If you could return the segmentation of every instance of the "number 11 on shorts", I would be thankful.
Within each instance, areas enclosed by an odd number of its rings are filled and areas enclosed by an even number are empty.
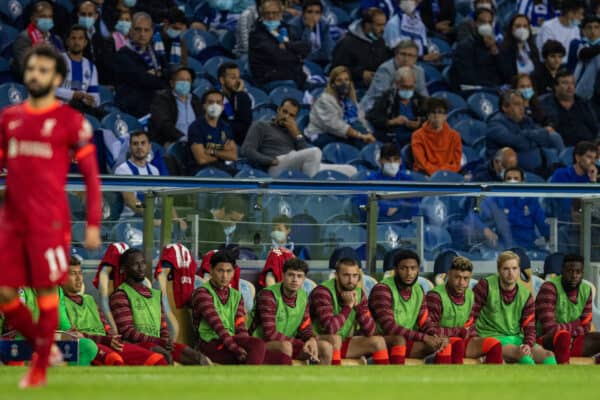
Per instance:
[[[68,264],[64,250],[62,246],[59,246],[55,248],[50,248],[45,251],[44,256],[48,264],[49,270],[49,277],[51,281],[55,281],[59,279],[67,270]]]

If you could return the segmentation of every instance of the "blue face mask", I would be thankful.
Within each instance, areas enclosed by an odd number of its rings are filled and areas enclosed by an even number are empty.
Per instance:
[[[236,229],[236,225],[232,225],[225,228],[224,229],[224,233],[226,237],[228,237],[232,235]]]
[[[36,26],[40,31],[45,32],[49,32],[54,26],[54,24],[53,19],[49,18],[38,18],[36,24]]]
[[[519,89],[519,90],[522,95],[526,100],[530,100],[534,95],[534,91],[533,88],[529,87],[531,88],[525,88]]]
[[[191,90],[191,82],[187,81],[175,81],[174,90],[179,96],[188,96]]]
[[[87,17],[79,16],[78,23],[87,29],[91,28],[94,24],[95,23],[95,19],[92,17]]]
[[[593,46],[596,45],[600,44],[600,37],[592,41],[589,41],[589,44]]]
[[[569,26],[572,28],[579,27],[581,23],[581,21],[577,19],[572,19],[574,20],[569,20]]]
[[[369,32],[367,35],[368,38],[374,41],[377,41],[378,39],[377,35],[373,32]]]
[[[407,100],[412,98],[414,94],[414,90],[398,90],[398,95],[403,99]]]
[[[181,34],[181,31],[176,29],[168,28],[166,32],[169,37],[169,38],[174,39],[178,38]]]
[[[131,28],[131,23],[132,22],[128,21],[121,20],[117,22],[115,26],[115,30],[119,32],[124,35],[128,35],[129,32]]]
[[[277,20],[265,20],[264,19],[263,24],[269,31],[273,31],[278,29],[281,23],[281,21]]]
[[[135,6],[137,2],[137,0],[123,0],[123,5],[126,7],[131,8]]]

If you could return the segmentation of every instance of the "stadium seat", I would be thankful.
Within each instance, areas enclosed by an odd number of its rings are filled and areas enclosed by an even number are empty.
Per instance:
[[[540,170],[540,168],[543,168],[543,160],[542,155],[540,150],[538,148],[527,151],[518,152],[519,167],[526,171],[533,171],[535,172]]]
[[[222,30],[218,32],[218,35],[219,41],[222,47],[230,53],[233,49],[235,45],[236,40],[235,36],[235,32],[228,30]]]
[[[447,122],[451,127],[455,128],[455,125],[460,121],[464,119],[477,119],[478,117],[474,112],[469,109],[457,109],[449,111],[447,115]]]
[[[247,314],[251,312],[254,306],[254,301],[256,290],[254,285],[248,281],[244,279],[240,279],[239,285],[239,289],[243,297],[246,310]]]
[[[544,263],[543,271],[545,280],[558,275],[560,275],[562,271],[562,266],[565,254],[563,253],[557,252],[549,255],[545,258]]]
[[[210,32],[194,29],[189,29],[182,34],[181,38],[187,47],[189,56],[193,57],[200,61],[204,61],[216,56],[225,54],[219,42],[217,36]]]
[[[459,95],[455,93],[447,91],[440,91],[433,94],[432,97],[438,98],[440,99],[444,99],[448,102],[449,106],[449,111],[457,110],[462,109],[467,109],[468,106],[464,99]]]
[[[291,243],[294,243],[294,250],[304,250],[310,259],[318,258],[322,256],[322,247],[320,243],[321,233],[321,227],[313,216],[305,212],[300,211],[300,213],[296,212],[291,219],[291,228],[290,239]]]
[[[452,239],[448,231],[440,226],[430,225],[426,225],[424,229],[424,247],[426,252],[433,256],[440,252],[449,248],[452,244]]]
[[[305,278],[302,288],[308,293],[306,294],[310,294],[315,287],[316,289],[317,284],[316,282],[308,278]]]
[[[466,117],[459,120],[454,124],[450,126],[459,132],[463,143],[475,149],[480,150],[485,146],[486,124],[481,121]]]
[[[524,174],[524,181],[528,183],[545,183],[546,181],[544,178],[536,174],[531,172],[525,171]]]
[[[365,146],[361,149],[359,155],[361,160],[366,161],[370,167],[370,168],[375,169],[380,169],[379,160],[381,148],[381,143],[375,142],[377,143],[372,143]]]
[[[188,57],[187,64],[188,67],[194,71],[196,77],[200,77],[204,75],[205,71],[203,65],[197,60],[191,57]]]
[[[331,170],[324,170],[319,172],[311,179],[316,180],[341,181],[351,180],[348,176],[341,173],[337,171]],[[327,164],[322,164],[325,165]]]
[[[447,221],[448,214],[448,210],[446,205],[439,197],[435,196],[428,196],[424,197],[420,204],[420,210],[419,214],[424,216],[427,223],[437,226],[443,226]]]
[[[277,113],[274,109],[269,106],[261,106],[261,107],[254,109],[252,113],[253,115],[253,120],[256,121],[269,121],[275,117]]]
[[[246,91],[250,98],[252,103],[252,110],[256,109],[260,107],[266,106],[271,104],[271,100],[267,94],[262,90],[253,86],[247,85],[246,87]]]
[[[0,109],[9,106],[21,103],[23,101],[27,98],[27,92],[24,86],[20,84],[16,83],[5,83],[0,85]]]
[[[359,150],[353,146],[345,143],[335,142],[327,145],[323,148],[322,155],[323,161],[338,164],[347,164],[351,161],[355,159],[359,158]]]
[[[413,181],[420,182],[425,182],[429,180],[427,176],[421,173],[408,169],[404,171],[404,174],[412,178]]]
[[[110,105],[114,104],[114,93],[111,88],[105,85],[99,85],[98,87],[100,99],[100,105],[105,105],[109,104]]]
[[[301,132],[305,132],[304,131],[308,125],[310,118],[309,114],[303,114],[305,115],[298,116],[297,119],[297,124],[298,128]]]
[[[381,224],[377,226],[377,243],[382,245],[386,251],[389,251],[398,248],[401,244],[401,237],[399,229],[395,225],[391,224]]]
[[[361,169],[359,168],[357,173],[353,176],[352,175],[352,180],[359,181],[369,180],[369,178],[372,174],[376,173],[376,171],[365,169]]]
[[[464,177],[457,173],[450,171],[443,170],[439,170],[430,176],[429,181],[432,182],[450,182],[459,183],[464,182]]]
[[[101,122],[102,127],[105,129],[111,130],[117,137],[121,138],[127,136],[132,132],[140,130],[143,130],[143,127],[139,121],[134,117],[128,114],[121,112],[112,112],[103,118]]]
[[[431,43],[437,47],[440,54],[445,55],[449,55],[452,51],[451,45],[445,40],[439,37],[433,35],[429,38]]]
[[[566,147],[559,155],[559,159],[561,163],[565,166],[569,166],[573,164],[573,158],[574,148],[575,147],[571,146],[570,147]]]
[[[204,93],[205,92],[210,89],[214,87],[213,82],[212,84],[209,80],[202,78],[200,79],[196,78],[193,83],[193,94],[201,98]]]
[[[499,110],[499,98],[497,95],[484,91],[474,93],[468,97],[467,102],[471,110],[477,114],[479,118],[483,121],[487,120],[490,116]]]
[[[286,170],[281,173],[277,178],[280,179],[301,180],[305,180],[310,179],[310,177],[300,171],[294,170]]]
[[[332,27],[336,26],[342,28],[346,28],[350,24],[352,20],[350,16],[346,11],[342,9],[337,7],[330,6],[326,8],[323,16],[324,20],[328,22]]]
[[[265,172],[261,170],[249,167],[246,167],[239,171],[234,177],[240,179],[253,179],[270,178],[270,175],[269,175]]]
[[[11,66],[9,60],[5,59],[4,57],[0,57],[0,84],[12,82],[16,81],[15,80],[13,74],[12,76]]]
[[[141,247],[143,240],[143,224],[141,220],[138,222],[120,222],[116,224],[113,228],[111,233],[112,241],[117,242],[121,242],[125,243],[130,247]]]
[[[367,297],[370,295],[371,291],[376,284],[378,283],[376,279],[370,276],[363,273],[362,276],[362,280],[363,288]]]
[[[229,62],[236,62],[236,60],[229,58],[221,56],[216,56],[207,60],[203,65],[205,76],[213,82],[218,83],[219,82],[218,77],[218,70],[220,66],[224,63]]]
[[[479,151],[476,150],[468,146],[462,146],[462,151],[464,160],[464,164],[461,163],[462,166],[477,163],[480,161],[483,161]]]
[[[171,175],[178,176],[185,175],[186,171],[186,161],[188,157],[188,147],[186,142],[174,142],[167,148],[165,160],[167,164],[169,171]]]
[[[308,71],[309,72],[311,76],[319,76],[324,78],[326,75],[323,69],[320,65],[313,62],[309,60],[304,60],[304,69]]]
[[[82,221],[85,217],[85,207],[80,197],[73,193],[69,192],[67,194],[71,215],[71,219],[74,221]]]
[[[91,126],[93,131],[97,131],[102,128],[101,127],[100,121],[95,117],[91,115],[87,114],[84,114],[85,118],[87,119]]]
[[[216,179],[231,178],[231,175],[223,170],[211,167],[207,167],[209,168],[204,168],[197,172],[195,176],[197,177],[204,178],[211,178]]]
[[[444,79],[440,70],[433,65],[429,63],[425,62],[421,63],[419,63],[419,67],[420,66],[424,69],[426,82],[428,83],[436,81],[443,81]]]
[[[0,55],[8,59],[13,57],[12,46],[19,34],[19,30],[12,26],[0,22]]]
[[[103,216],[103,220],[114,221],[119,219],[123,209],[124,205],[122,194],[119,192],[107,192],[102,192]]]
[[[290,87],[283,86],[281,87],[277,87],[270,91],[269,96],[271,100],[271,103],[278,107],[280,106],[284,99],[288,98],[292,98],[296,100],[299,104],[303,104],[304,93],[300,90]]]
[[[24,2],[21,0],[4,0],[0,2],[0,20],[4,20],[8,22],[14,26],[18,26],[22,25],[23,19],[23,13],[25,6]]]

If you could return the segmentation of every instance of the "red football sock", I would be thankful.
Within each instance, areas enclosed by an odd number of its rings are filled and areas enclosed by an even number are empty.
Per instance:
[[[281,352],[277,351],[266,350],[264,360],[264,364],[269,365],[292,365],[292,358],[285,354]]]
[[[453,345],[449,344],[441,350],[436,353],[435,358],[435,364],[451,364],[452,346]]]
[[[37,336],[35,342],[35,351],[38,355],[37,362],[34,367],[38,368],[44,371],[47,369],[49,356],[51,347],[54,341],[54,334],[58,324],[58,307],[59,299],[58,294],[54,293],[54,294],[42,296],[38,296],[38,304],[40,313],[37,325]]]
[[[374,364],[382,365],[386,365],[390,364],[390,362],[387,349],[383,349],[385,350],[380,350],[373,353],[372,356]]]
[[[4,314],[5,321],[6,325],[10,326],[17,330],[23,337],[33,345],[37,334],[36,324],[34,323],[31,311],[22,303],[18,297],[7,303],[0,306],[0,312]]]
[[[493,338],[485,338],[483,344],[483,352],[486,354],[485,361],[486,364],[503,364],[502,347],[501,343],[497,339]]]
[[[571,335],[566,330],[561,330],[556,332],[553,338],[554,353],[558,364],[568,364],[570,359],[570,353]]]
[[[406,352],[406,346],[404,345],[396,345],[391,348],[390,357],[390,364],[400,365],[404,365],[405,364]]]
[[[341,365],[341,350],[333,350],[332,357],[332,361],[331,365]]]
[[[464,357],[465,351],[465,343],[463,339],[457,338],[450,338],[451,346],[451,364],[463,364]]]
[[[123,359],[120,354],[111,348],[107,346],[101,344],[97,344],[98,350],[96,357],[92,361],[92,365],[120,366],[125,364]]]

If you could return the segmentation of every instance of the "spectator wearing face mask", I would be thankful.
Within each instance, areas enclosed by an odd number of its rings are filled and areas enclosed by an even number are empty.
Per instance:
[[[77,23],[86,29],[87,43],[83,55],[97,66],[98,72],[98,76],[100,84],[114,84],[111,64],[113,60],[114,53],[110,45],[103,36],[100,27],[101,22],[96,4],[89,0],[80,3],[77,13]]]
[[[279,282],[283,279],[283,266],[286,261],[295,257],[293,251],[293,244],[288,244],[288,238],[291,232],[291,222],[290,218],[284,215],[279,215],[272,220],[272,230],[270,236],[272,244],[271,249],[268,254],[262,271],[258,279],[258,283],[260,287],[267,287]]]
[[[517,14],[511,20],[509,24],[501,47],[499,59],[501,63],[502,78],[504,82],[510,82],[513,76],[520,74],[531,74],[539,63],[539,53],[531,33],[531,29],[529,21],[525,15]]]
[[[585,4],[584,0],[562,0],[560,8],[561,14],[554,18],[544,22],[537,36],[536,41],[538,49],[542,49],[544,44],[549,40],[556,40],[560,42],[566,50],[566,53],[563,62],[568,60],[571,41],[580,39],[580,31],[579,27],[584,16]]]
[[[500,85],[502,81],[502,72],[500,68],[499,46],[494,35],[493,28],[494,13],[487,9],[481,8],[476,10],[475,15],[475,24],[477,32],[474,37],[465,39],[458,44],[453,54],[453,62],[450,71],[451,83],[455,85],[457,90],[463,85],[490,86],[494,87]]]
[[[516,74],[511,80],[511,88],[520,92],[524,100],[525,110],[526,116],[531,118],[536,123],[547,129],[552,128],[552,119],[546,115],[540,106],[540,100],[538,95],[535,90],[532,79],[528,74]]]
[[[130,15],[134,12],[133,9],[137,4],[137,0],[113,0],[111,1],[107,1],[103,4],[102,11],[101,19],[103,20],[107,27],[114,27],[117,22],[120,18],[123,13],[129,13]]]
[[[470,38],[472,39],[476,37],[477,33],[477,27],[475,23],[475,13],[480,9],[488,10],[496,16],[496,0],[472,0],[472,10],[466,18],[457,26],[456,41],[458,43]],[[498,43],[502,43],[503,39],[502,25],[496,18],[492,22],[493,35]]]
[[[124,11],[119,14],[113,28],[111,35],[113,46],[113,50],[116,52],[123,47],[131,45],[129,37],[129,32],[130,34],[132,23],[132,19],[130,11]]]
[[[234,140],[230,125],[221,118],[224,97],[222,93],[214,89],[210,89],[203,94],[201,102],[204,112],[195,122],[190,125],[188,133],[188,142],[191,154],[188,172],[191,176],[204,168],[211,167],[223,170],[233,175],[236,172],[232,162],[237,160],[238,156],[237,146]]]
[[[448,103],[443,99],[432,98],[428,99],[426,104],[427,116],[427,120],[422,127],[413,133],[411,140],[411,148],[414,160],[413,167],[415,171],[431,175],[440,170],[457,172],[461,169],[462,147],[460,135],[450,127],[446,120],[448,109]]]
[[[367,118],[371,122],[375,129],[377,140],[384,142],[393,142],[400,148],[410,142],[411,136],[416,129],[420,128],[426,117],[425,108],[425,98],[415,91],[416,85],[414,72],[412,68],[405,66],[398,69],[395,74],[394,86],[382,93],[379,97],[375,99],[375,103],[371,109],[367,114]]]
[[[187,20],[185,15],[178,7],[174,7],[169,10],[167,18],[160,31],[155,32],[152,39],[154,51],[162,60],[163,65],[187,65],[188,52],[185,43],[181,40],[181,36],[188,26]]]
[[[473,172],[473,182],[503,182],[505,173],[506,169],[517,167],[518,161],[517,153],[509,147],[503,147],[497,151],[492,160],[487,163],[480,166]]]

